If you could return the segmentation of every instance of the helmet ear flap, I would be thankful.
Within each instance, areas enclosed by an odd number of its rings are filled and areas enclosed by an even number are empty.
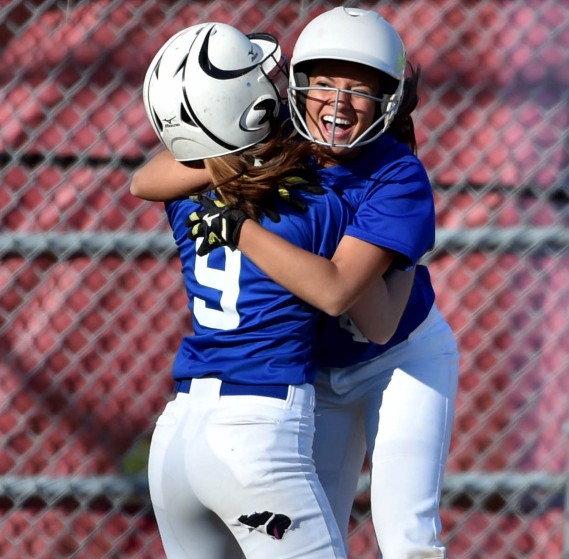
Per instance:
[[[272,97],[268,96],[264,96],[263,98],[259,98],[255,104],[254,109],[261,112],[262,115],[258,122],[260,126],[264,124],[271,120],[271,115],[275,114],[277,110],[277,104],[276,100]]]
[[[291,108],[291,115],[294,126],[298,129],[301,125],[305,129],[305,117],[307,92],[306,89],[309,85],[309,78],[313,64],[310,60],[309,62],[300,63],[290,70],[290,85],[288,93],[289,101],[289,105]]]
[[[392,95],[396,93],[398,88],[401,84],[401,80],[396,79],[384,72],[380,71],[381,79],[381,93],[384,95]]]
[[[295,78],[296,86],[301,87],[308,87],[309,83],[309,76],[312,64],[302,64],[299,68],[295,69]]]
[[[381,80],[380,78],[381,88],[380,96],[384,99],[380,104],[381,112],[379,116],[387,114],[387,115],[395,109],[396,112],[401,95],[399,90],[403,88],[403,80],[397,80],[384,72],[380,72]]]
[[[256,99],[248,109],[243,113],[240,124],[240,127],[246,130],[257,130],[272,124],[271,116],[276,113],[278,104],[275,98],[269,95],[262,95]]]

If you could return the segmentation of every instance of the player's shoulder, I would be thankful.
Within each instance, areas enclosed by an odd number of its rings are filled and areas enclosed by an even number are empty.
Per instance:
[[[359,155],[354,161],[354,166],[358,168],[360,172],[364,172],[368,176],[379,176],[386,172],[398,169],[413,169],[419,173],[425,172],[425,168],[422,162],[411,150],[407,145],[397,141],[393,138],[384,134],[379,139],[363,149]]]
[[[333,186],[325,184],[318,184],[318,192],[303,192],[302,196],[309,212],[318,215],[326,214],[339,215],[343,215],[348,213],[348,209],[341,195]]]
[[[384,153],[369,164],[369,178],[368,187],[374,188],[384,188],[390,184],[395,185],[403,191],[431,191],[431,184],[428,174],[424,165],[418,157],[410,151],[407,146],[395,142],[392,146],[394,150],[388,153]]]

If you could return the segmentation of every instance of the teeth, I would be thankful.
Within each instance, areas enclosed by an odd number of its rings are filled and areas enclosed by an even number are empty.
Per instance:
[[[343,125],[345,126],[350,125],[350,121],[346,119],[338,118],[335,119],[335,122],[332,116],[327,115],[322,117],[322,120],[330,124]]]

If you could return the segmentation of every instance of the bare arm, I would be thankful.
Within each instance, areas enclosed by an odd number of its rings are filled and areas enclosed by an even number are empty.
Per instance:
[[[298,247],[265,229],[252,220],[246,220],[242,226],[239,239],[239,249],[275,281],[302,299],[332,316],[338,316],[352,307],[364,293],[370,287],[384,274],[393,260],[393,252],[346,235],[342,239],[331,260],[314,254]]]
[[[202,191],[210,184],[209,172],[198,162],[193,167],[176,161],[170,151],[164,150],[153,157],[132,175],[130,187],[131,194],[142,199],[152,201],[165,201],[192,194]]]
[[[394,270],[387,273],[378,281],[373,283],[349,310],[350,317],[358,328],[366,338],[379,344],[386,344],[394,334],[407,304],[415,275],[415,268],[409,271]]]

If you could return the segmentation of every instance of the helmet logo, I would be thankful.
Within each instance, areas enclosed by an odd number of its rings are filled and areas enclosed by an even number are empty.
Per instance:
[[[162,119],[166,126],[167,127],[172,127],[177,126],[179,125],[173,125],[172,122],[176,117],[175,116],[167,119],[166,118]]]
[[[258,53],[253,50],[253,48],[251,48],[248,53],[248,54],[251,58],[251,62],[254,62],[258,56]]]
[[[240,119],[239,126],[241,130],[248,131],[256,131],[260,129],[270,121],[270,115],[274,113],[276,106],[275,100],[271,98],[267,98],[265,99],[257,100],[245,110]]]
[[[215,28],[211,28],[208,32],[201,47],[198,58],[201,69],[209,76],[215,79],[224,80],[234,79],[246,75],[259,64],[253,64],[248,67],[232,70],[223,70],[215,66],[208,57],[210,35],[211,36]],[[252,62],[256,57],[256,55],[252,56]],[[251,48],[250,55],[254,54]]]

